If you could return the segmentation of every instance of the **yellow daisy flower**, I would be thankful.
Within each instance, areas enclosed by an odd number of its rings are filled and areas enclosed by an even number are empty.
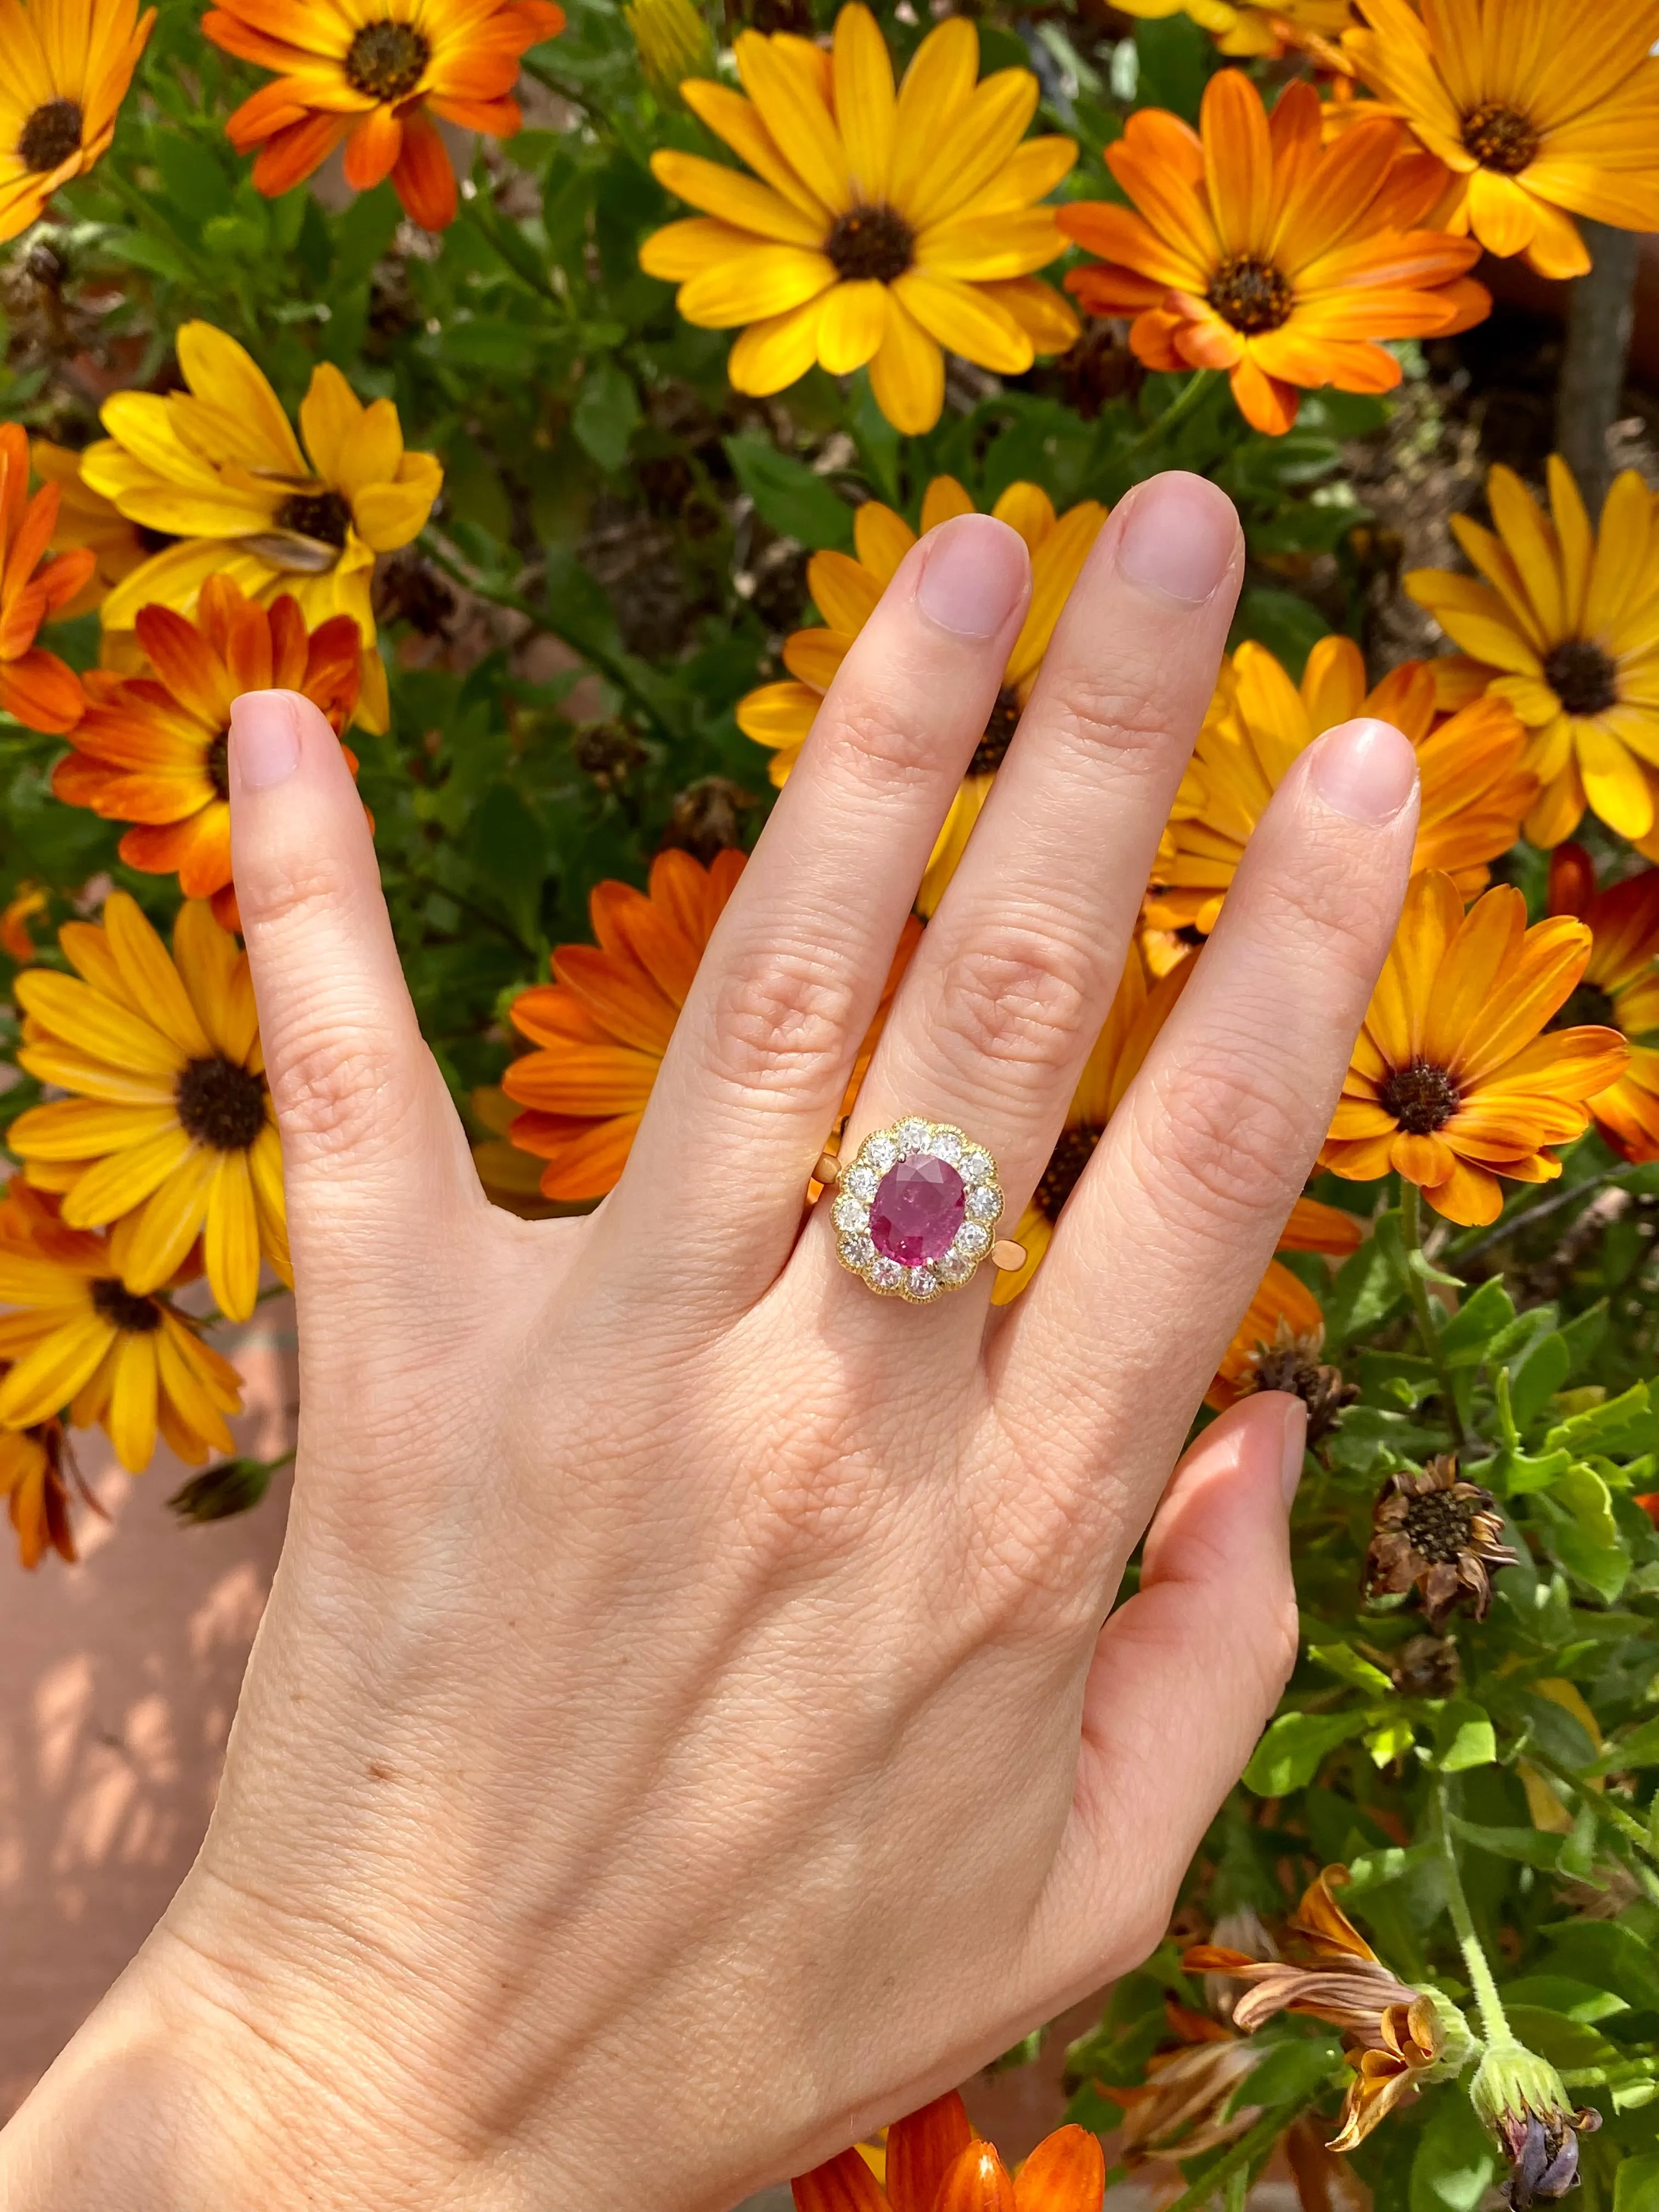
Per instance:
[[[1589,1108],[1607,1144],[1633,1164],[1659,1160],[1659,869],[1650,868],[1598,890],[1595,861],[1581,845],[1570,842],[1553,848],[1547,886],[1550,915],[1570,915],[1583,921],[1591,932],[1594,947],[1578,988],[1559,1018],[1564,1025],[1575,1019],[1602,1024],[1622,1033],[1631,1048],[1627,1069],[1607,1090],[1590,1097]]]
[[[1010,654],[997,702],[964,781],[935,845],[916,904],[930,916],[952,874],[1033,689],[1057,620],[1108,513],[1099,502],[1084,501],[1058,516],[1046,492],[1023,481],[1009,486],[991,511],[1024,538],[1032,558],[1032,596],[1027,616]],[[854,517],[855,557],[827,550],[813,555],[808,567],[808,589],[827,626],[797,630],[786,641],[781,656],[793,679],[760,687],[738,702],[735,719],[746,735],[771,750],[770,779],[781,787],[793,768],[833,676],[918,535],[898,514],[878,501],[861,505]],[[959,514],[975,512],[973,502],[957,479],[942,476],[929,483],[921,507],[921,535]]]
[[[110,147],[118,110],[155,20],[154,7],[139,18],[134,0],[0,0],[0,241],[18,235],[40,217],[56,190],[91,168]]]
[[[1358,1038],[1320,1164],[1348,1180],[1371,1181],[1394,1171],[1421,1188],[1438,1213],[1464,1226],[1493,1222],[1503,1208],[1502,1177],[1534,1184],[1559,1177],[1562,1164],[1552,1148],[1577,1139],[1589,1121],[1588,1103],[1625,1073],[1629,1049],[1618,1030],[1596,1025],[1546,1030],[1582,978],[1592,953],[1592,932],[1577,919],[1554,918],[1528,928],[1523,895],[1508,884],[1491,889],[1468,911],[1449,877],[1431,871],[1412,880],[1398,931]]]
[[[1023,374],[1038,353],[1062,352],[1079,334],[1073,311],[1034,274],[1066,250],[1050,208],[1039,204],[1074,165],[1074,143],[1051,136],[1021,143],[1037,105],[1038,80],[1025,69],[1001,70],[978,83],[979,42],[973,23],[954,15],[924,38],[896,92],[888,48],[870,10],[855,0],[838,13],[831,52],[791,33],[739,33],[734,48],[744,93],[696,77],[679,86],[683,100],[754,173],[667,149],[652,155],[653,172],[667,189],[703,212],[658,230],[641,249],[646,271],[679,285],[678,311],[701,328],[744,328],[731,353],[727,374],[737,391],[765,396],[793,384],[817,362],[834,374],[868,366],[876,401],[896,428],[913,434],[933,428],[943,408],[945,348],[1000,374]]]
[[[201,1340],[200,1327],[163,1296],[136,1294],[123,1281],[121,1266],[134,1215],[108,1236],[70,1228],[61,1220],[57,1200],[18,1182],[0,1204],[0,1305],[15,1309],[0,1312],[0,1358],[14,1362],[0,1377],[0,1426],[35,1427],[63,1412],[75,1426],[102,1425],[128,1472],[141,1473],[153,1455],[157,1430],[185,1463],[199,1466],[213,1449],[229,1454],[235,1448],[223,1416],[241,1411],[240,1386],[234,1367]]]
[[[1340,51],[1331,44],[1358,22],[1349,0],[1264,0],[1261,5],[1249,0],[1116,0],[1121,12],[1142,20],[1163,20],[1183,13],[1214,38],[1218,52],[1229,56],[1278,58],[1288,50],[1308,49],[1326,65],[1340,65]]]
[[[1495,465],[1486,483],[1496,535],[1460,515],[1451,526],[1480,578],[1432,568],[1408,572],[1404,588],[1479,665],[1492,695],[1510,702],[1529,732],[1527,761],[1542,789],[1523,826],[1533,843],[1551,848],[1575,832],[1587,805],[1613,830],[1659,859],[1659,504],[1632,470],[1617,477],[1594,531],[1569,468],[1553,455],[1547,469],[1551,514],[1547,516],[1511,470]]]
[[[101,610],[106,632],[130,632],[141,606],[155,602],[190,616],[205,578],[222,572],[262,604],[291,592],[311,629],[343,612],[354,617],[366,648],[359,720],[373,731],[386,726],[386,678],[377,655],[370,592],[375,555],[408,544],[423,527],[442,481],[436,456],[406,451],[396,406],[385,398],[363,407],[337,368],[319,363],[299,411],[303,451],[270,385],[244,348],[216,328],[197,320],[181,326],[176,343],[185,392],[118,392],[104,404],[101,418],[110,437],[90,447],[82,459],[82,480],[131,520],[179,540],[128,574],[110,591]]]
[[[156,1291],[175,1273],[199,1234],[208,1279],[222,1312],[239,1321],[252,1312],[262,1255],[285,1281],[289,1279],[280,1144],[264,1075],[248,961],[204,902],[185,901],[174,924],[173,957],[129,895],[115,890],[105,902],[101,924],[69,923],[58,937],[75,975],[35,968],[16,976],[13,993],[25,1017],[19,1063],[40,1079],[73,1095],[24,1111],[7,1139],[33,1186],[63,1194],[63,1218],[71,1228],[98,1228],[137,1215],[120,1249],[125,1285],[141,1297]]]
[[[1423,0],[1420,13],[1411,0],[1357,0],[1370,27],[1346,32],[1343,46],[1359,77],[1407,118],[1421,143],[1451,170],[1459,190],[1440,215],[1450,231],[1472,234],[1495,255],[1521,254],[1544,276],[1565,279],[1585,272],[1591,261],[1571,216],[1574,213],[1638,232],[1659,229],[1659,61],[1650,58],[1659,38],[1659,0],[1575,0],[1569,22],[1557,0]]]
[[[96,565],[85,586],[61,612],[67,618],[98,608],[112,588],[172,541],[164,534],[148,531],[123,516],[112,503],[89,488],[81,476],[81,454],[39,438],[30,443],[29,456],[33,473],[45,483],[58,486],[60,503],[50,544],[53,553],[90,549]]]
[[[1447,720],[1437,719],[1435,680],[1427,663],[1408,661],[1368,692],[1363,659],[1352,640],[1330,635],[1315,645],[1298,687],[1267,648],[1246,641],[1225,665],[1155,860],[1146,920],[1152,930],[1209,933],[1254,829],[1292,762],[1324,731],[1362,714],[1389,721],[1401,729],[1417,748],[1423,799],[1413,867],[1449,872],[1466,899],[1474,896],[1490,880],[1489,861],[1510,849],[1537,785],[1522,766],[1526,735],[1514,713],[1500,699],[1479,699]]]

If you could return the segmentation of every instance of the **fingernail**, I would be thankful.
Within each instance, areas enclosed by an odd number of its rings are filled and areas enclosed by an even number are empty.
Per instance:
[[[926,557],[916,593],[917,603],[928,617],[944,629],[966,639],[987,640],[1003,630],[1025,597],[1030,574],[1030,559],[1024,540],[1010,526],[987,515],[957,516],[930,533],[925,542]]]
[[[1381,827],[1394,820],[1411,799],[1417,785],[1418,769],[1414,748],[1395,726],[1382,721],[1363,718],[1328,732],[1313,750],[1310,768],[1312,784],[1327,805],[1346,817],[1371,827]]]
[[[297,768],[300,754],[299,731],[288,693],[270,690],[245,693],[234,701],[231,708],[230,752],[237,780],[246,788],[270,787],[287,779]]]
[[[1199,606],[1212,596],[1230,571],[1239,538],[1237,512],[1225,495],[1201,477],[1186,472],[1170,472],[1136,488],[1128,496],[1116,554],[1118,569],[1132,582],[1187,606]]]
[[[1288,1400],[1285,1415],[1281,1473],[1283,1492],[1287,1510],[1293,1502],[1302,1478],[1306,1445],[1307,1407],[1305,1401],[1299,1396],[1291,1396]]]

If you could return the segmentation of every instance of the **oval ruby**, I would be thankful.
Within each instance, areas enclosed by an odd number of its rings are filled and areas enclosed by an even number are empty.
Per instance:
[[[868,1232],[878,1253],[905,1267],[921,1267],[939,1259],[950,1248],[965,1218],[965,1191],[961,1176],[949,1163],[930,1156],[919,1156],[899,1162],[883,1176],[871,1208]]]

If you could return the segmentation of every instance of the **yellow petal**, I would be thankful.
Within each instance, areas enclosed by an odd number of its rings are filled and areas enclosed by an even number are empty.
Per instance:
[[[173,952],[178,968],[214,1048],[239,1066],[246,1062],[257,1030],[257,1016],[248,961],[228,933],[218,926],[206,901],[185,901],[174,922]]]
[[[116,1335],[112,1326],[88,1305],[83,1312],[21,1359],[0,1380],[0,1424],[21,1428],[47,1419],[62,1411],[93,1373]]]
[[[892,426],[904,434],[922,435],[936,426],[942,410],[944,393],[944,360],[938,343],[909,314],[898,298],[890,297],[887,333],[870,367],[872,392],[884,415]]]
[[[190,1139],[177,1125],[97,1161],[81,1174],[64,1198],[63,1218],[71,1227],[104,1227],[144,1203],[176,1171],[182,1170],[192,1151]],[[189,1245],[187,1242],[170,1267],[143,1289],[154,1288],[177,1267]]]
[[[822,550],[811,556],[807,570],[808,587],[813,600],[830,629],[851,636],[859,633],[879,599],[882,587],[879,579],[850,556],[835,550]]]
[[[854,534],[859,560],[884,588],[916,541],[915,535],[900,515],[878,501],[867,501],[855,511]]]
[[[907,70],[898,94],[889,190],[891,201],[902,210],[912,204],[922,175],[972,95],[978,70],[979,51],[976,30],[970,20],[960,15],[947,18],[921,41]]]
[[[1040,665],[1052,639],[1054,626],[1106,519],[1107,510],[1097,501],[1085,501],[1067,511],[1032,550],[1032,600],[1009,659],[1005,681],[1021,686]]]
[[[252,1313],[257,1296],[259,1264],[259,1236],[248,1156],[241,1152],[219,1154],[215,1176],[207,1195],[204,1256],[208,1279],[222,1311],[231,1320],[245,1320]]]
[[[1633,841],[1646,836],[1654,826],[1655,811],[1652,790],[1640,764],[1625,745],[1592,721],[1578,721],[1574,727],[1579,774],[1590,807],[1616,834]]]
[[[209,1194],[219,1154],[203,1146],[190,1146],[174,1168],[148,1195],[124,1256],[128,1286],[139,1293],[155,1291],[175,1273],[203,1227]],[[78,1185],[74,1198],[78,1200],[82,1187]]]
[[[768,185],[731,167],[695,155],[670,149],[659,149],[650,157],[653,173],[667,189],[726,226],[769,240],[817,249],[823,244],[824,228],[823,219],[809,215]],[[653,267],[648,273],[666,273]]]
[[[837,283],[836,270],[826,255],[793,246],[750,244],[740,258],[701,271],[681,286],[678,304],[686,319],[706,328],[727,328],[780,315],[817,297]]]
[[[210,1058],[213,1049],[178,970],[156,933],[129,894],[112,890],[105,903],[102,918],[112,952],[131,995],[144,1009],[150,1023],[188,1059]]]
[[[740,79],[773,140],[808,187],[828,207],[839,214],[852,204],[853,192],[847,152],[825,102],[802,70],[793,67],[788,55],[777,51],[777,42],[757,32],[739,33],[734,46]]]
[[[394,483],[376,482],[355,493],[352,499],[352,517],[356,532],[367,547],[376,552],[392,551],[411,542],[425,525],[441,485],[441,473],[435,477],[422,476]]]
[[[976,287],[913,269],[897,279],[893,288],[894,296],[922,330],[942,345],[980,366],[1003,374],[1022,374],[1032,363],[1035,352],[1030,340],[1012,318]]]
[[[14,1123],[9,1141],[17,1156],[26,1159],[92,1161],[145,1144],[177,1123],[176,1106],[170,1101],[163,1104],[124,1105],[94,1099],[69,1098],[30,1109]],[[76,1221],[71,1226],[94,1226],[90,1221]]]
[[[177,333],[176,348],[180,368],[192,393],[234,438],[233,450],[252,465],[270,472],[303,477],[307,473],[304,459],[282,405],[267,379],[245,349],[222,331],[198,319],[183,324]]]
[[[924,495],[921,513],[921,526],[923,535],[939,526],[945,520],[975,511],[973,501],[962,484],[952,476],[941,476],[930,482]]]
[[[155,1336],[148,1334],[125,1334],[118,1340],[114,1350],[110,1400],[105,1424],[118,1460],[130,1473],[140,1473],[147,1467],[155,1449],[157,1401],[157,1358]]]
[[[825,301],[833,294],[821,294],[801,306],[753,323],[735,341],[727,361],[727,377],[734,389],[753,396],[769,396],[795,383],[815,365],[817,356],[817,331]]]
[[[888,295],[885,286],[877,281],[842,282],[824,296],[817,327],[817,354],[820,365],[830,374],[848,374],[866,365],[874,356],[884,337],[888,316]]]
[[[893,143],[896,97],[891,64],[885,41],[871,12],[858,0],[842,7],[836,21],[833,50],[836,116],[857,196],[865,202],[879,202],[886,193]]]

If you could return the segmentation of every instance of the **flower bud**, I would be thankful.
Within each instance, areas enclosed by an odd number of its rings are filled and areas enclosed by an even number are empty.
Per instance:
[[[1577,2185],[1578,2176],[1578,2135],[1600,2127],[1600,2115],[1592,2109],[1573,2109],[1556,2069],[1525,2046],[1511,2042],[1490,2045],[1474,2078],[1469,2093],[1475,2111],[1493,2132],[1511,2164],[1504,2197],[1513,2212],[1559,2201]]]
[[[692,0],[634,0],[623,9],[624,19],[635,40],[644,72],[654,92],[669,101],[678,101],[678,87],[686,78],[714,75],[714,51],[706,20]]]

